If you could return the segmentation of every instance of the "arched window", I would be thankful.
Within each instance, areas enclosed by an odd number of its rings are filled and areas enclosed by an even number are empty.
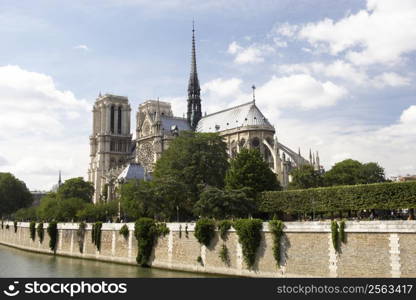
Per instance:
[[[121,125],[122,127],[121,123],[122,125],[122,109],[120,105],[118,108],[118,128],[117,130],[118,134],[121,134],[122,130]]]
[[[114,127],[115,123],[114,125],[115,115],[115,110],[114,106],[111,106],[110,122],[110,129],[111,133],[114,133]]]

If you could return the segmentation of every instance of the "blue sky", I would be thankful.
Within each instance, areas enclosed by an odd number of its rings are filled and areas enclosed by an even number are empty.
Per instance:
[[[250,100],[251,84],[257,85],[257,103],[276,127],[278,139],[296,151],[299,146],[304,155],[312,148],[320,153],[322,163],[328,169],[337,161],[350,157],[365,162],[378,161],[390,176],[416,173],[415,153],[416,115],[415,97],[416,3],[411,0],[292,1],[176,0],[149,1],[145,0],[59,1],[4,1],[0,1],[0,34],[2,38],[0,53],[0,103],[4,109],[0,123],[0,171],[9,171],[25,181],[31,189],[47,189],[56,182],[58,170],[62,170],[64,177],[85,176],[89,160],[88,138],[91,126],[90,108],[99,91],[128,96],[134,112],[143,100],[159,98],[172,102],[175,114],[180,115],[185,111],[187,81],[190,65],[192,18],[196,25],[198,71],[202,87],[203,111],[210,112]]]

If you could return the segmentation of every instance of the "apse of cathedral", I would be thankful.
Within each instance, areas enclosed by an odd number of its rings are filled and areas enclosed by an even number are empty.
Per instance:
[[[291,179],[290,174],[291,170],[305,164],[311,165],[318,171],[322,170],[318,153],[309,152],[309,160],[303,157],[286,146],[278,142],[275,128],[262,113],[256,104],[255,89],[253,85],[253,98],[249,101],[240,105],[202,116],[200,90],[197,68],[195,42],[195,31],[193,27],[192,32],[192,47],[191,68],[189,80],[186,118],[174,116],[171,107],[170,103],[158,100],[148,100],[139,105],[136,115],[136,139],[132,138],[130,120],[131,108],[127,97],[108,94],[98,96],[93,107],[93,129],[90,138],[90,163],[88,173],[89,181],[93,183],[95,188],[94,203],[101,201],[111,201],[115,196],[115,186],[131,179],[150,180],[155,163],[169,146],[170,142],[182,131],[215,132],[222,136],[227,145],[228,153],[231,159],[243,148],[258,149],[277,177],[283,187],[287,187]]]

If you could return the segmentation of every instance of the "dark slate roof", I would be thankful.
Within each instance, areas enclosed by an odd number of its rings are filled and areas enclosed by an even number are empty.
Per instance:
[[[191,130],[191,129],[188,122],[187,123],[187,119],[176,117],[172,117],[164,116],[162,115],[161,117],[162,127],[165,132],[170,132],[172,128],[172,126],[177,126],[179,131]]]
[[[216,132],[231,129],[237,128],[243,126],[257,126],[268,127],[273,130],[273,126],[269,122],[264,116],[256,105],[254,101],[252,101],[247,103],[240,105],[224,110],[203,117],[198,123],[196,131],[199,132]]]
[[[150,179],[149,175],[146,173],[144,167],[139,164],[135,163],[130,163],[120,174],[117,179],[120,180],[128,180],[135,179],[142,180],[146,179],[146,180]]]

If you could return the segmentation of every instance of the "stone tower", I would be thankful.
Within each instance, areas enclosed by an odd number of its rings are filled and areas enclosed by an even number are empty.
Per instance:
[[[106,94],[103,96],[99,95],[93,107],[93,132],[90,138],[90,157],[91,159],[88,173],[89,181],[93,183],[95,188],[95,192],[93,198],[93,202],[96,203],[101,200],[105,200],[101,195],[106,193],[105,188],[113,179],[109,178],[110,170],[121,166],[127,163],[131,152],[132,136],[130,132],[130,115],[131,109],[127,97]]]
[[[188,86],[187,114],[187,119],[190,126],[193,130],[195,130],[199,121],[202,116],[201,106],[200,91],[201,91],[198,78],[196,61],[195,38],[195,33],[194,26],[193,24],[192,33],[192,50],[191,69],[189,81]]]

